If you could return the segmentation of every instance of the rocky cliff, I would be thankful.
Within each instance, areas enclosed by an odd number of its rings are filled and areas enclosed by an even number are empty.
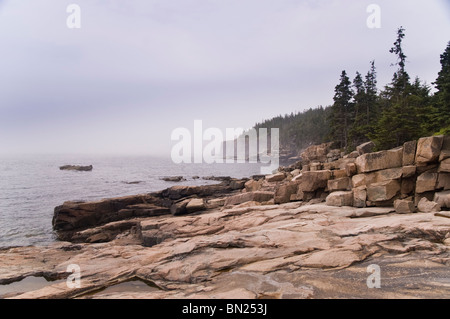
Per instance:
[[[285,183],[278,186],[276,190],[275,201],[279,203],[298,200],[309,200],[313,198],[323,198],[329,206],[337,206],[370,207],[374,206],[385,207],[394,206],[399,213],[406,212],[412,213],[417,209],[423,212],[437,211],[450,208],[450,136],[432,136],[405,143],[402,147],[378,152],[369,152],[372,148],[371,142],[359,146],[356,151],[340,158],[338,150],[329,150],[329,144],[324,144],[307,149],[302,155],[303,160],[300,171],[299,165],[281,169],[286,176]]]

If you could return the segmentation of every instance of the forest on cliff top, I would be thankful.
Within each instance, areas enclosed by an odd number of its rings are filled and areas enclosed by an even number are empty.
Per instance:
[[[405,29],[401,26],[397,31],[397,37],[389,51],[397,58],[394,64],[397,68],[393,75],[392,81],[381,90],[377,88],[377,77],[375,61],[370,61],[370,67],[365,76],[357,71],[355,77],[351,80],[344,69],[340,75],[340,79],[334,90],[333,104],[325,107],[321,106],[303,111],[275,117],[256,124],[253,128],[279,128],[280,140],[280,148],[298,152],[311,145],[330,141],[335,142],[337,147],[347,152],[354,150],[356,146],[372,139],[378,150],[391,148],[401,145],[405,142],[425,136],[445,134],[450,134],[450,41],[440,57],[441,69],[432,85],[424,84],[418,76],[412,81],[406,69],[406,54],[403,49],[402,42],[405,36]],[[434,86],[435,92],[431,93]]]

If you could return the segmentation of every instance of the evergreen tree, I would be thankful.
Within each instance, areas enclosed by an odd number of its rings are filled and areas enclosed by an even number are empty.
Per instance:
[[[402,41],[405,35],[404,30],[401,26],[397,32],[397,38],[390,52],[396,54],[398,69],[394,74],[393,79],[391,84],[387,86],[382,94],[383,108],[381,116],[377,123],[376,127],[373,134],[369,134],[376,144],[379,149],[385,149],[398,146],[409,140],[416,139],[422,136],[425,118],[420,116],[421,113],[419,109],[418,101],[425,96],[419,96],[427,90],[420,90],[422,87],[418,78],[413,86],[409,81],[409,76],[405,69],[406,57],[402,47]]]
[[[365,128],[364,130],[365,124],[366,98],[365,88],[364,87],[364,82],[360,73],[356,71],[356,75],[353,81],[354,94],[353,99],[353,103],[354,116],[349,135],[350,150],[354,148],[365,140]]]
[[[370,69],[364,77],[358,71],[352,83],[348,77],[346,71],[342,71],[339,84],[335,87],[334,102],[332,106],[306,110],[302,112],[278,117],[256,124],[254,128],[263,127],[280,127],[280,146],[294,148],[301,150],[312,144],[317,144],[328,141],[334,141],[336,146],[348,151],[352,150],[356,145],[370,139],[376,143],[378,149],[386,149],[398,146],[409,140],[416,140],[421,137],[437,133],[442,134],[450,134],[450,41],[440,58],[440,62],[442,67],[434,84],[437,90],[434,96],[430,96],[430,86],[423,84],[417,76],[411,84],[409,75],[406,71],[406,56],[403,50],[403,40],[405,36],[405,31],[401,26],[397,31],[397,38],[389,52],[395,54],[397,69],[393,75],[392,82],[379,92],[377,88],[375,61],[370,61]]]
[[[329,134],[329,126],[327,122],[329,117],[330,107],[323,108],[322,106],[315,108],[311,108],[302,112],[296,113],[292,113],[289,115],[279,116],[257,123],[254,127],[255,129],[264,128],[279,128],[280,148],[295,150],[299,151],[313,144],[319,144],[325,142]],[[270,136],[270,130],[268,132]]]
[[[438,74],[437,80],[433,83],[436,87],[437,91],[434,96],[434,116],[432,121],[435,125],[441,129],[441,133],[450,134],[450,42],[449,42],[444,53],[440,57],[441,69]]]
[[[365,112],[365,92],[364,83],[361,74],[358,72],[356,72],[356,76],[353,81],[354,93],[354,102],[355,118],[359,118],[361,114]]]
[[[353,94],[351,87],[351,83],[347,75],[345,70],[341,72],[340,83],[335,87],[334,104],[332,105],[331,124],[331,136],[332,140],[338,142],[341,148],[348,149],[349,145],[349,132],[354,119],[353,104],[352,102]]]
[[[366,106],[365,114],[365,122],[366,128],[364,134],[367,137],[368,134],[373,132],[373,127],[378,119],[379,115],[378,101],[378,97],[377,92],[378,94],[375,63],[373,59],[370,63],[371,67],[365,77],[364,85],[365,91],[365,108]]]
[[[400,96],[406,93],[406,90],[409,83],[409,75],[405,70],[406,60],[407,56],[403,53],[402,42],[405,35],[405,29],[402,27],[400,27],[397,32],[397,38],[389,52],[397,55],[397,62],[393,65],[398,65],[399,69],[395,73],[393,77],[392,85],[392,89],[394,94],[398,94]]]

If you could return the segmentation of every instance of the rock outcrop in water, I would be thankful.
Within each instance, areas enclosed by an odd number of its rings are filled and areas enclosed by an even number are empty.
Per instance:
[[[93,167],[92,165],[87,166],[73,165],[63,165],[65,166],[60,166],[59,169],[62,170],[80,171],[92,171]]]
[[[161,178],[161,180],[169,182],[179,182],[187,180],[181,176],[171,176],[169,177],[165,177]]]
[[[244,187],[246,179],[242,180],[230,179],[229,181],[214,185],[192,186],[174,186],[162,191],[146,194],[107,199],[93,202],[66,202],[62,205],[55,208],[52,224],[58,239],[79,242],[83,241],[90,242],[101,242],[110,240],[123,231],[137,226],[128,220],[135,218],[157,216],[168,214],[179,215],[192,213],[216,206],[215,198],[234,194]],[[115,221],[114,226],[93,230],[92,228],[107,224]],[[203,204],[198,204],[200,199]]]
[[[31,276],[44,276],[50,278],[67,278],[67,265],[79,265],[81,272],[81,288],[69,288],[65,282],[51,283],[39,290],[6,295],[17,298],[440,298],[449,296],[448,279],[450,275],[450,196],[448,161],[450,157],[450,137],[436,136],[407,143],[401,148],[369,154],[373,145],[363,145],[354,153],[344,156],[337,151],[318,147],[310,150],[307,161],[282,168],[275,174],[239,180],[227,178],[218,184],[203,186],[176,186],[154,193],[108,199],[95,202],[67,202],[55,208],[53,226],[58,238],[65,241],[45,247],[21,247],[0,249],[1,269],[0,284],[7,284]],[[146,292],[121,290],[112,292],[99,290],[138,278],[157,288]],[[367,285],[370,266],[378,265],[382,272],[380,289],[372,289]],[[318,156],[326,161],[317,162]]]

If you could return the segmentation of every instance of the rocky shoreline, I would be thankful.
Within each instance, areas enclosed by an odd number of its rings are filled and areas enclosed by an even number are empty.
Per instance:
[[[5,294],[2,298],[449,298],[450,291],[450,136],[433,136],[410,142],[393,150],[373,152],[371,143],[362,144],[355,152],[345,155],[325,144],[311,147],[301,154],[302,161],[287,167],[282,167],[274,174],[243,179],[221,178],[219,184],[199,186],[174,186],[158,192],[91,202],[66,202],[54,209],[53,228],[60,241],[46,247],[14,247],[0,250],[1,270],[0,285],[7,285],[31,276],[60,279],[36,290]],[[147,291],[113,290],[105,289],[134,280],[142,281],[153,288]],[[64,279],[69,277],[68,265],[79,265],[81,273],[81,287],[69,288]],[[368,288],[368,266],[374,264],[381,268],[381,288]]]

